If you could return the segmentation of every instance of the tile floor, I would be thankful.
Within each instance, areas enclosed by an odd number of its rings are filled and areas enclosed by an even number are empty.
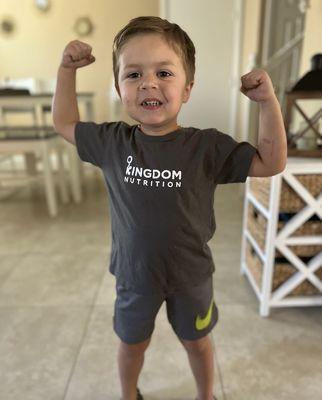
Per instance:
[[[116,357],[118,339],[112,328],[113,307],[115,298],[114,278],[108,271],[110,232],[106,191],[101,176],[89,165],[85,173],[84,198],[82,204],[60,206],[59,216],[53,220],[48,216],[42,187],[37,187],[33,194],[24,188],[0,203],[0,400],[116,400],[120,398]],[[214,296],[219,309],[219,321],[212,333],[215,356],[215,390],[218,400],[322,400],[322,308],[310,308],[274,309],[268,318],[260,317],[257,299],[246,278],[239,273],[243,198],[238,184],[218,186],[215,199],[217,231],[210,243],[216,266],[214,278]],[[167,322],[164,305],[158,314],[151,344],[147,351],[139,383],[146,400],[192,400],[195,396],[195,386],[186,354]]]

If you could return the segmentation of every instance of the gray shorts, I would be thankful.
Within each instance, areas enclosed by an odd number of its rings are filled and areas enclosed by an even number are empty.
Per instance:
[[[116,283],[116,293],[117,295],[114,306],[113,327],[116,334],[123,342],[130,344],[139,343],[148,339],[152,334],[154,329],[155,319],[163,301],[166,301],[167,316],[173,330],[179,339],[188,340],[196,340],[208,334],[216,324],[218,319],[218,310],[213,298],[213,284],[212,275],[202,283],[196,286],[192,286],[187,289],[165,291],[162,293],[147,295],[139,294],[130,289]]]

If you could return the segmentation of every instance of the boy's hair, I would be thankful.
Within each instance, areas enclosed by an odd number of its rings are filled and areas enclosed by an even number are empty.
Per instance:
[[[122,48],[128,40],[136,35],[141,34],[156,33],[161,34],[168,44],[178,55],[181,59],[186,75],[186,85],[193,81],[194,81],[195,67],[195,46],[185,31],[178,25],[156,16],[142,16],[130,20],[130,22],[118,32],[114,39],[113,46],[113,70],[116,90],[119,92],[118,80],[119,68],[119,58]]]

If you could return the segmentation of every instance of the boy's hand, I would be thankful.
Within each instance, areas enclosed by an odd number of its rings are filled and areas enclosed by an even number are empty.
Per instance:
[[[62,67],[67,68],[75,69],[89,65],[95,61],[95,57],[91,54],[92,48],[91,46],[85,43],[78,40],[74,40],[70,42],[67,45],[64,50],[62,59],[61,64]]]
[[[258,102],[264,102],[271,99],[275,97],[274,87],[268,74],[265,70],[261,69],[255,69],[250,72],[242,76],[241,79],[242,84],[240,88],[240,91],[252,100]]]

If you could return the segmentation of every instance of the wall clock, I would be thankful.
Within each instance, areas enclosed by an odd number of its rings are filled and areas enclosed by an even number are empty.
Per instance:
[[[15,28],[15,24],[12,18],[8,17],[4,17],[0,22],[0,29],[3,34],[8,35],[12,34],[14,32]]]
[[[80,36],[86,36],[92,33],[93,29],[93,25],[89,17],[79,17],[76,21],[74,27],[74,31]]]

